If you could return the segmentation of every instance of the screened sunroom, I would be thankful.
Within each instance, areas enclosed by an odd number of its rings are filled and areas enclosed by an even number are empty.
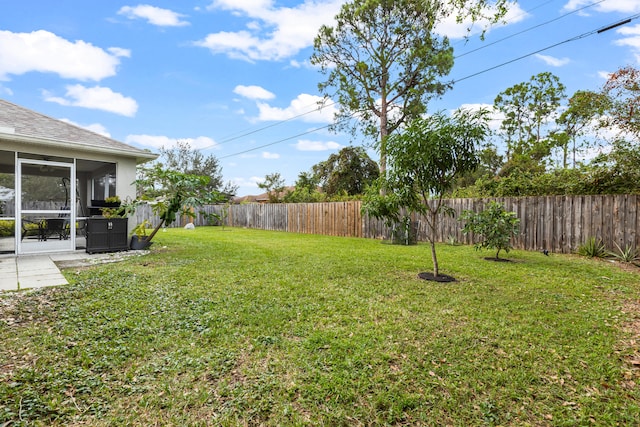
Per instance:
[[[110,197],[117,196],[122,199],[135,198],[134,184],[136,164],[155,159],[156,155],[61,121],[56,120],[0,99],[0,253],[28,254],[79,250],[86,247],[85,224],[88,218],[95,214],[94,207]]]

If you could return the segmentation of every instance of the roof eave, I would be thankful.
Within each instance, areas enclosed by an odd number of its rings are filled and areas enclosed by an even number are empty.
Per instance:
[[[127,150],[105,147],[97,147],[93,145],[76,142],[72,142],[62,141],[50,138],[30,136],[12,133],[4,133],[0,132],[0,140],[4,140],[61,149],[78,149],[94,153],[109,154],[136,158],[136,163],[143,163],[157,159],[159,155],[151,152],[147,152],[133,148],[131,150]]]

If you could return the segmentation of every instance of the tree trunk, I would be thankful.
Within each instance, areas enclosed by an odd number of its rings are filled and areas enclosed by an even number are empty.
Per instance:
[[[433,240],[430,240],[431,250],[433,265],[434,272],[433,273],[434,277],[438,277],[439,273],[439,268],[436,254],[435,243]]]
[[[387,77],[385,73],[383,73],[383,80],[381,84],[381,103],[379,119],[380,119],[380,159],[379,161],[380,175],[384,181],[386,179],[387,159],[387,140],[389,135],[388,124],[388,109],[386,89],[386,81]],[[386,192],[386,189],[382,188],[381,193],[383,196]]]
[[[161,219],[160,223],[156,227],[151,233],[151,234],[144,239],[145,240],[148,242],[152,240],[152,239],[156,234],[162,226],[164,223],[164,219]]]
[[[434,277],[438,277],[439,273],[439,269],[435,245],[436,223],[437,211],[431,211],[431,217],[430,232],[431,234],[429,240],[430,241],[432,258],[434,271]]]

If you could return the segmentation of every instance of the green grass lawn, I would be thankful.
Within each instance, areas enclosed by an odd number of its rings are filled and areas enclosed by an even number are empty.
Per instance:
[[[432,269],[428,245],[395,246],[369,240],[210,227],[190,231],[177,229],[157,234],[151,254],[117,263],[64,271],[72,285],[29,292],[7,293],[0,295],[0,425],[182,426],[293,425],[358,426],[389,425],[466,426],[498,425],[509,426],[639,425],[640,416],[640,376],[633,363],[639,333],[630,327],[640,305],[640,274],[610,263],[567,256],[515,251],[507,256],[514,262],[500,263],[483,260],[492,253],[475,251],[470,246],[437,246],[442,272],[459,280],[446,284],[420,280],[416,274]]]

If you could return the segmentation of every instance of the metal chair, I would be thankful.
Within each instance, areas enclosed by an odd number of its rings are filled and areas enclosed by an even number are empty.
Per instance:
[[[43,240],[46,240],[53,235],[57,235],[60,240],[64,240],[68,239],[69,235],[67,228],[68,220],[64,218],[51,218],[43,220]]]
[[[25,219],[22,219],[21,224],[22,225],[21,240],[30,235],[33,236],[37,236],[38,240],[43,240],[44,234],[43,232],[44,228],[44,220],[38,221],[33,221]]]

